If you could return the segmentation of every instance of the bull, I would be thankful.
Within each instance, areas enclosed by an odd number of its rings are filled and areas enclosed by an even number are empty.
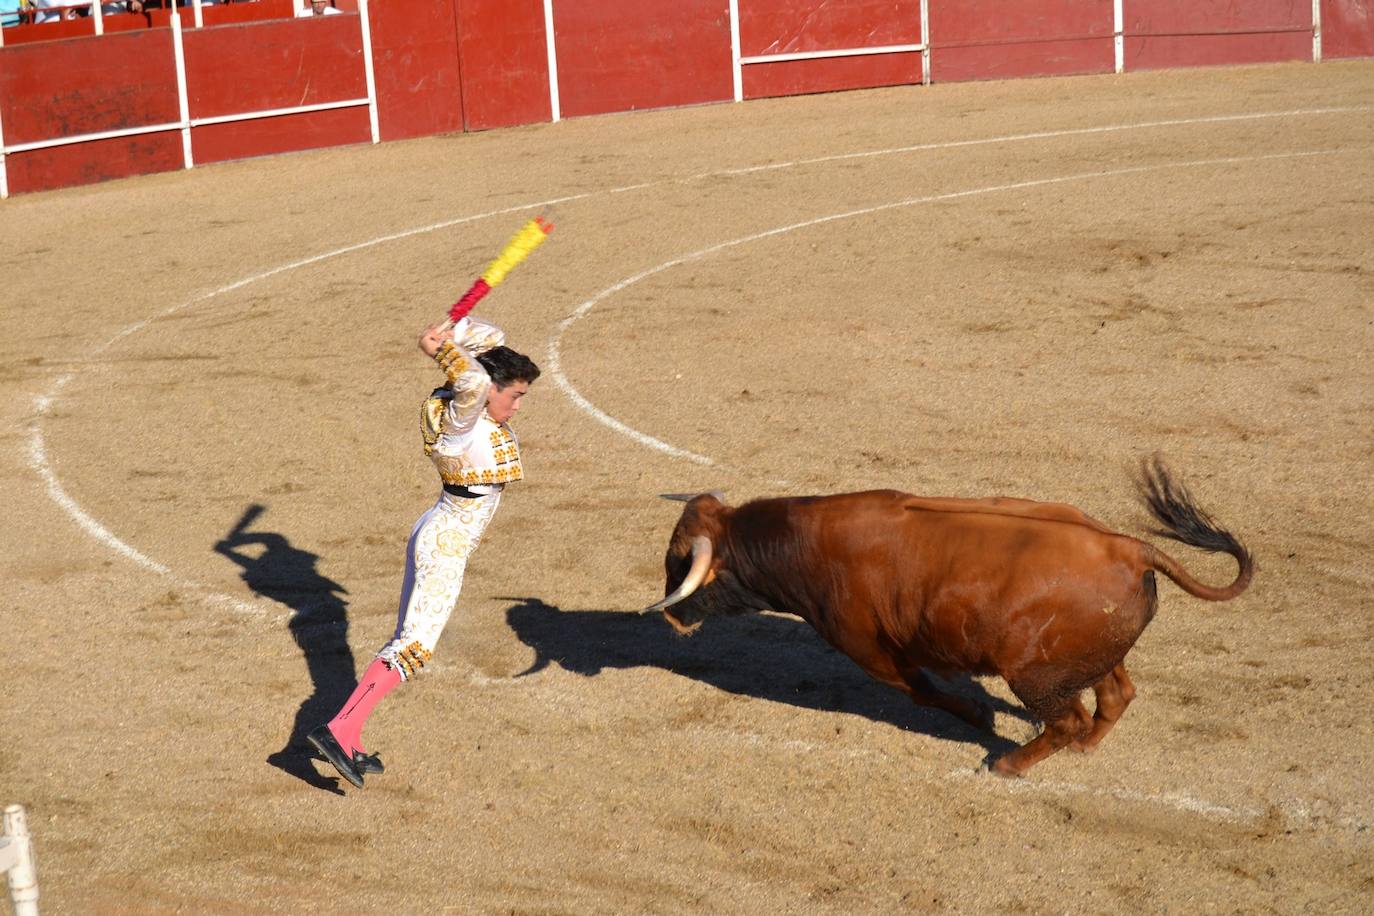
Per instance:
[[[940,689],[929,674],[998,675],[1044,728],[1035,737],[992,762],[993,773],[1014,778],[1066,746],[1083,753],[1096,747],[1136,696],[1123,659],[1157,612],[1156,573],[1161,573],[1189,594],[1207,601],[1227,601],[1243,593],[1253,577],[1254,560],[1244,545],[1203,511],[1160,459],[1142,461],[1137,486],[1142,503],[1160,526],[1149,532],[1210,552],[1228,552],[1240,566],[1236,579],[1224,588],[1202,584],[1160,548],[1109,528],[1069,505],[1008,498],[973,499],[925,498],[891,490],[808,497],[760,499],[732,508],[718,492],[672,497],[687,501],[665,553],[665,597],[644,610],[661,613],[677,632],[690,634],[708,617],[769,610],[795,613],[875,679],[903,691],[917,703],[946,711],[981,730],[992,731],[991,708]],[[1096,694],[1096,710],[1090,715],[1080,696],[1090,686]]]

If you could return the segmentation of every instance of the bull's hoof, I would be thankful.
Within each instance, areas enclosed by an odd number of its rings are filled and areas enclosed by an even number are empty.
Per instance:
[[[1002,778],[1013,779],[1018,779],[1023,777],[1024,770],[1018,768],[1013,764],[1008,762],[1009,754],[992,762],[989,769],[991,773]]]

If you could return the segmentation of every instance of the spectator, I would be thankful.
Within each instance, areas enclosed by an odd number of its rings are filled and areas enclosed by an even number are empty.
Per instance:
[[[334,7],[329,0],[304,0],[304,7],[296,11],[296,18],[339,14],[341,11]]]
[[[68,0],[34,0],[33,5],[36,11],[34,22],[38,23],[53,22],[75,18],[77,12],[73,9],[64,9],[63,6]]]

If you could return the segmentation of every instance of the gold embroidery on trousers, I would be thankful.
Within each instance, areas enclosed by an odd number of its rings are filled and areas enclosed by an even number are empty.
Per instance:
[[[398,669],[403,678],[407,680],[423,669],[432,656],[431,652],[425,649],[417,640],[401,650],[396,654],[395,663],[390,666]]]
[[[447,530],[440,533],[436,539],[436,548],[441,555],[452,557],[461,556],[469,552],[471,545],[471,540],[465,531],[457,530]]]

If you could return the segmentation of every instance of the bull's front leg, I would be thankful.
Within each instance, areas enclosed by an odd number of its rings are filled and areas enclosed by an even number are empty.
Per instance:
[[[990,706],[984,703],[975,702],[943,690],[933,682],[924,670],[918,669],[906,674],[904,681],[906,690],[915,703],[943,710],[959,718],[977,729],[990,733],[994,732],[994,714]]]
[[[832,642],[875,679],[906,692],[916,704],[942,710],[983,731],[992,733],[994,718],[992,708],[982,703],[976,703],[946,691],[935,684],[923,668],[905,657],[901,650],[885,641],[877,634],[861,634],[851,632],[845,634],[847,639]]]

